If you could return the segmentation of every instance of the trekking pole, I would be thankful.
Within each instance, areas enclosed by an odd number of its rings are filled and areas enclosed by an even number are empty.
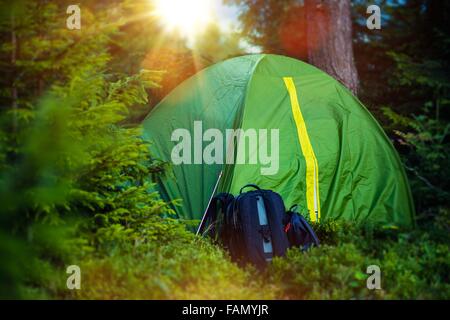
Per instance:
[[[201,222],[197,230],[196,235],[199,235],[203,228],[206,221],[206,217],[208,210],[210,206],[215,193],[217,189],[222,176],[223,171],[220,171],[218,178],[218,179],[215,185],[212,193],[205,211],[202,218]]]

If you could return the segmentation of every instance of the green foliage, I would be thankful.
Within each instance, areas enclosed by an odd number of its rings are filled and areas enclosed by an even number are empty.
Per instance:
[[[3,218],[7,218],[4,226],[10,225],[16,236],[32,244],[36,256],[53,255],[51,250],[41,250],[41,245],[36,238],[28,236],[36,223],[46,223],[50,227],[68,224],[67,218],[88,218],[80,227],[83,232],[87,247],[98,248],[120,241],[152,241],[160,235],[171,236],[170,230],[179,228],[178,224],[169,219],[162,219],[162,215],[169,215],[173,212],[166,203],[160,200],[158,195],[147,181],[152,171],[161,171],[161,163],[150,161],[149,148],[141,139],[139,128],[128,128],[122,125],[131,106],[145,101],[144,80],[141,84],[138,78],[106,82],[106,76],[94,68],[91,73],[87,72],[86,76],[93,80],[88,87],[86,78],[78,77],[70,81],[68,86],[57,86],[47,98],[43,99],[28,126],[21,129],[20,135],[25,138],[10,153],[11,161],[5,161],[0,181]],[[63,259],[58,251],[52,259]],[[142,73],[142,77],[148,77],[149,73]],[[12,261],[20,260],[13,256]],[[83,93],[82,98],[78,89]]]
[[[149,181],[149,176],[165,167],[149,155],[149,146],[140,139],[140,128],[127,125],[131,109],[147,104],[147,88],[157,86],[162,73],[143,70],[136,75],[129,76],[108,72],[108,64],[111,59],[107,49],[111,37],[116,31],[115,24],[102,29],[103,33],[96,38],[91,34],[98,25],[89,10],[83,10],[85,32],[80,38],[62,27],[41,25],[39,30],[49,37],[56,33],[58,45],[48,44],[53,51],[50,55],[45,48],[47,38],[42,40],[34,30],[20,35],[23,48],[12,67],[18,72],[42,75],[44,69],[35,70],[36,64],[20,63],[21,59],[30,62],[29,52],[39,56],[39,60],[58,78],[48,78],[46,94],[39,98],[25,93],[29,78],[16,78],[19,100],[13,101],[14,107],[1,113],[1,148],[0,200],[2,212],[0,234],[4,239],[1,250],[2,260],[11,262],[2,266],[1,297],[26,297],[30,293],[44,297],[63,285],[59,278],[64,276],[64,266],[93,252],[100,254],[117,245],[159,240],[183,233],[179,223],[167,218],[173,213],[169,204],[162,201]],[[24,25],[39,20],[43,15],[55,22],[59,6],[39,2],[24,6],[24,13],[15,20]],[[105,12],[96,12],[101,17]],[[5,52],[13,50],[6,47]]]
[[[306,11],[304,1],[300,1],[286,0],[282,1],[272,0],[225,0],[224,2],[230,5],[238,6],[240,10],[239,19],[242,25],[241,36],[247,40],[250,44],[259,48],[264,52],[285,55],[305,60],[308,58],[307,46]]]
[[[425,1],[419,0],[401,3],[381,1],[383,14],[382,30],[378,31],[368,30],[365,25],[366,10],[367,4],[363,1],[357,1],[353,7],[356,20],[355,29],[356,37],[355,48],[357,65],[362,82],[362,97],[381,120],[399,151],[405,165],[414,197],[419,225],[424,227],[438,220],[447,226],[444,212],[448,212],[449,184],[449,173],[448,160],[450,149],[448,134],[449,130],[450,66],[449,45],[450,34],[447,26],[449,17],[449,2],[440,0]]]
[[[345,244],[336,247],[324,245],[319,248],[315,248],[306,253],[301,252],[295,249],[289,251],[285,259],[275,259],[271,268],[272,281],[280,284],[285,298],[294,299],[348,299],[369,298],[374,294],[366,288],[366,281],[365,267],[371,264],[356,248],[354,244]]]
[[[243,55],[244,53],[240,46],[240,40],[239,33],[235,32],[228,34],[224,34],[221,30],[219,25],[215,24],[210,24],[197,38],[194,45],[195,51],[201,58],[212,64],[219,62],[231,57]]]
[[[253,277],[249,272],[243,271],[231,262],[222,250],[202,240],[196,239],[191,235],[185,238],[180,235],[167,244],[157,242],[145,246],[145,250],[136,251],[117,251],[107,256],[85,260],[81,266],[83,271],[83,289],[74,293],[65,290],[60,293],[63,297],[70,298],[95,299],[235,299],[269,299],[275,297],[273,292],[268,288],[264,289],[261,282]]]
[[[449,135],[450,125],[448,122],[436,119],[434,115],[430,116],[430,110],[425,110],[423,114],[409,118],[401,116],[389,109],[385,109],[385,113],[392,121],[393,125],[401,128],[393,130],[398,137],[398,141],[404,148],[403,157],[406,168],[411,177],[410,181],[412,189],[415,193],[415,197],[418,208],[424,214],[430,214],[426,211],[436,211],[436,207],[447,205],[450,187],[450,169],[448,165],[448,159],[450,155],[450,150]]]
[[[276,258],[268,272],[269,281],[280,288],[280,297],[288,299],[448,299],[450,292],[450,286],[448,277],[450,265],[450,257],[448,229],[448,222],[444,232],[439,231],[444,224],[432,225],[429,230],[418,230],[408,231],[385,228],[381,229],[375,226],[356,226],[350,223],[339,223],[332,221],[315,226],[323,245],[318,248],[312,248],[307,253],[291,248],[286,258]],[[381,290],[367,290],[366,282],[369,276],[366,272],[369,265],[379,265],[381,272]]]
[[[439,211],[439,207],[448,206],[448,192],[450,185],[449,177],[448,158],[450,154],[449,133],[450,127],[448,120],[450,78],[448,76],[448,61],[443,57],[448,51],[445,38],[441,35],[436,37],[443,43],[438,53],[433,53],[428,56],[416,58],[411,54],[403,53],[389,52],[389,56],[395,61],[395,71],[390,83],[397,87],[410,90],[412,96],[422,103],[421,107],[413,115],[403,115],[388,108],[383,108],[385,116],[390,120],[389,129],[396,135],[398,144],[402,146],[402,155],[407,170],[410,176],[411,187],[415,196],[417,209],[421,212],[422,218],[428,218],[431,214]]]

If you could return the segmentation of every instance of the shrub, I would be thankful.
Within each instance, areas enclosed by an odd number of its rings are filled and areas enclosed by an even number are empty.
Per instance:
[[[377,263],[368,259],[352,244],[344,244],[336,247],[325,245],[318,248],[314,248],[307,252],[302,252],[296,249],[289,250],[286,258],[280,258],[274,259],[273,264],[270,269],[272,281],[278,284],[282,289],[282,296],[289,299],[350,299],[373,298],[377,297],[377,291],[369,291],[366,287],[366,276],[365,271],[368,265]]]
[[[183,241],[175,240],[167,244],[154,243],[146,246],[146,250],[139,250],[139,253],[128,251],[118,251],[108,256],[104,256],[83,261],[81,266],[83,271],[83,286],[82,290],[75,292],[73,296],[66,290],[59,292],[63,297],[89,299],[252,299],[271,299],[275,297],[274,291],[263,287],[261,282],[258,278],[252,277],[250,271],[242,270],[231,262],[228,257],[221,249],[210,244],[206,241],[193,238]]]

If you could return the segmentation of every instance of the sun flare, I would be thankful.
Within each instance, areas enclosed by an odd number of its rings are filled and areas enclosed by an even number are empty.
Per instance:
[[[154,0],[155,8],[155,14],[168,31],[177,31],[189,38],[193,38],[198,33],[204,30],[204,29],[212,20],[213,9],[212,8],[212,0]]]

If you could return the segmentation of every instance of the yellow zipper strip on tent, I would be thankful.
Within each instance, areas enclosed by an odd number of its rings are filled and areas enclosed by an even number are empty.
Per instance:
[[[320,217],[319,179],[319,169],[317,160],[308,135],[305,122],[301,110],[298,99],[295,85],[291,77],[284,77],[283,79],[288,90],[291,102],[291,107],[297,130],[298,137],[300,144],[306,163],[306,191],[307,205],[311,221],[318,221]]]

